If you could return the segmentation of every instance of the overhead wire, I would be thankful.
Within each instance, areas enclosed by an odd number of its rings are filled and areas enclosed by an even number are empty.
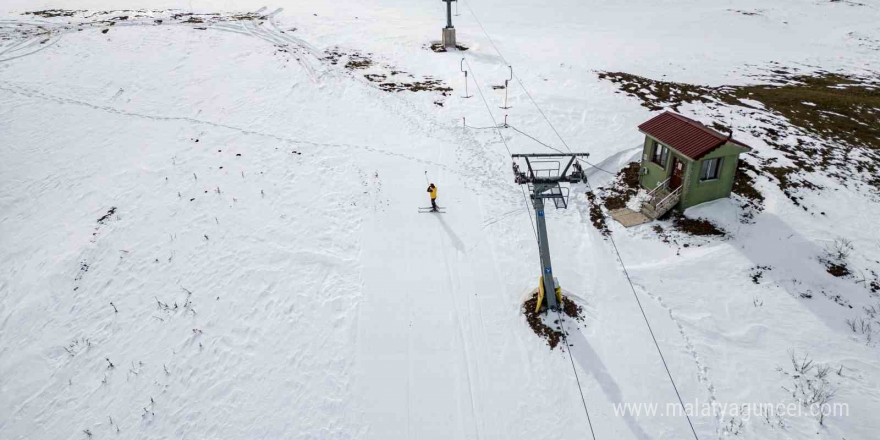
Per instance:
[[[465,124],[462,125],[466,128],[478,130],[491,129],[496,129],[499,128],[495,126],[479,127],[475,127]]]
[[[565,351],[568,355],[572,369],[574,374],[591,435],[593,440],[597,439],[580,382],[578,373],[574,363],[567,337],[567,332],[562,324],[563,320],[559,310],[556,310],[558,318],[563,335],[563,341],[567,347]],[[466,57],[465,59],[469,70],[473,76],[475,85],[493,122],[496,127],[496,131],[504,143],[508,153],[512,155],[502,134],[487,102],[472,67]],[[501,58],[506,62],[506,60],[497,48],[491,38],[485,30],[476,15],[466,2],[466,5],[484,33]],[[528,215],[535,235],[536,243],[540,248],[540,241],[537,234],[537,229],[532,218],[531,214]],[[524,190],[520,184],[521,191],[528,207],[528,202]],[[561,153],[558,149],[548,147]],[[531,209],[527,212],[531,213]],[[533,140],[538,140],[532,137]],[[549,294],[556,294],[554,292]]]
[[[689,426],[695,439],[699,440],[699,438],[690,417],[687,412],[680,393],[676,384],[672,376],[667,363],[639,298],[631,278],[614,239],[609,235],[610,240],[641,313],[666,372],[681,406]],[[534,99],[525,86],[519,76],[513,75],[529,99],[568,151],[571,152],[570,148],[554,125]],[[470,5],[466,2],[466,6],[497,54],[506,64],[510,65],[477,17]],[[589,180],[585,180],[589,190],[592,191]],[[602,169],[597,166],[584,161],[598,169]],[[610,173],[609,171],[603,169],[603,171]],[[587,405],[584,403],[585,411]],[[563,338],[567,343],[567,338]],[[571,366],[574,368],[573,361]],[[530,136],[534,140],[538,140]]]
[[[546,143],[541,141],[529,134],[522,131],[518,129],[512,125],[508,124],[508,127],[521,134],[529,138],[543,146],[561,154],[566,154],[558,149]]]
[[[493,127],[501,140],[509,155],[512,156],[512,153],[508,145],[506,140],[500,130],[489,105],[484,95],[474,72],[467,58],[464,58],[469,70],[471,73],[479,94],[493,123]],[[536,242],[538,241],[537,229],[534,221],[527,211],[527,215],[529,219]],[[522,186],[520,186],[525,205],[528,207],[528,199]]]
[[[507,124],[508,127],[529,138],[543,146],[559,153],[566,154],[556,148],[544,142],[529,134],[518,129],[511,124]],[[611,175],[616,175],[617,173],[610,171],[593,164],[586,160],[579,157],[575,158],[579,162],[584,162],[600,171],[607,173]],[[571,151],[569,148],[569,154]]]

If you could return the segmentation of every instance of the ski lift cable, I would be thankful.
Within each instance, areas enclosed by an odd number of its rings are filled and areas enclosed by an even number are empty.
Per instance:
[[[521,134],[531,139],[541,145],[552,150],[561,154],[565,154],[560,150],[546,143],[541,141],[534,137],[518,129],[512,125],[508,124],[508,127]]]
[[[693,424],[687,412],[680,393],[676,384],[672,376],[667,363],[643,307],[635,289],[633,283],[613,237],[608,235],[632,292],[648,329],[668,377],[679,401],[689,426],[696,440],[699,440]],[[522,83],[518,76],[517,80],[530,100],[566,148],[571,151],[564,139]],[[588,189],[592,190],[591,186],[587,180]],[[593,167],[600,168],[594,165]]]
[[[508,124],[509,127],[523,135],[548,148],[557,152],[564,154],[563,152],[556,148],[540,140],[529,134],[518,129],[512,125]],[[616,172],[609,171],[603,168],[593,164],[579,157],[576,157],[576,161],[580,162],[584,162],[588,165],[598,170],[611,175],[616,175]]]
[[[508,127],[546,147],[557,152],[564,154],[563,152],[556,148],[542,141],[527,133],[520,130],[512,125],[508,124]],[[617,175],[613,172],[600,167],[590,163],[589,162],[578,157],[577,156],[575,160],[579,162],[583,161],[584,162],[596,169],[611,175]]]
[[[609,235],[610,240],[614,249],[638,306],[663,364],[665,370],[683,410],[686,409],[684,405],[683,400],[676,384],[672,376],[667,363],[642,305],[630,276],[614,239]],[[534,99],[522,82],[519,76],[515,76],[518,82],[532,103],[560,140],[567,150],[572,151],[564,139]],[[509,64],[487,32],[468,3],[465,3],[477,23],[495,51],[504,62],[509,65]],[[683,411],[689,426],[696,440],[700,440],[688,413]],[[592,191],[589,181],[587,180],[587,186]]]
[[[542,116],[566,148],[570,152],[571,150],[558,131],[532,96],[531,94],[525,86],[519,76],[515,76],[515,78],[526,95]],[[596,169],[612,175],[616,175],[616,173],[611,172],[600,167],[592,163],[585,159],[580,158],[576,158],[579,162],[583,162]]]
[[[588,408],[585,401],[585,397],[580,382],[576,367],[575,367],[565,331],[563,327],[563,340],[566,345],[566,349],[576,381],[588,424],[589,429],[593,440],[597,440],[594,430]],[[477,79],[473,69],[468,60],[464,58],[472,75],[479,94],[495,126],[496,132],[503,142],[508,153],[512,155],[505,139],[494,117]],[[540,247],[540,241],[537,234],[537,230],[529,208],[528,198],[522,185],[519,185],[526,205],[528,210],[527,215],[530,221],[536,242],[536,246]],[[558,317],[561,326],[563,321],[557,310]],[[471,9],[472,16],[476,17]]]
[[[663,364],[665,370],[668,376],[682,408],[691,430],[696,440],[700,440],[689,416],[678,388],[672,376],[667,363],[651,326],[640,300],[634,287],[632,280],[624,263],[616,243],[611,235],[608,236],[613,247],[630,287],[651,336],[653,342],[657,350]],[[593,191],[587,179],[587,186],[590,191]]]
[[[495,51],[504,63],[510,66],[510,64],[500,51],[497,46],[480,21],[471,7],[468,2],[463,1],[474,19]],[[559,137],[559,133],[535,101],[523,83],[520,77],[511,71],[511,76],[516,79],[520,86],[526,94],[529,99],[538,110],[554,131]],[[588,161],[583,159],[576,159],[590,166],[610,174],[614,174],[616,173],[611,173]],[[561,137],[560,138],[567,149],[571,152],[571,150]]]
[[[505,64],[509,65],[506,59],[501,53],[495,44],[493,39],[489,35],[486,31],[482,24],[467,1],[461,0],[466,6],[474,19],[496,52]]]
[[[568,355],[572,369],[574,373],[576,381],[587,417],[588,423],[593,440],[596,440],[596,436],[594,431],[585,400],[578,374],[570,351],[571,347],[568,342],[568,333],[563,324],[564,320],[560,310],[556,310],[558,320],[559,320],[563,336],[563,342],[565,345],[565,350]]]
[[[480,86],[475,74],[468,60],[464,58],[465,62],[468,66],[468,69],[471,73],[479,94],[488,112],[493,124],[495,130],[502,142],[509,155],[512,155],[506,140],[498,127],[497,122],[482,91],[482,87]],[[534,220],[531,216],[530,211],[526,211],[526,215],[528,216],[536,242],[539,246],[537,231]],[[520,186],[524,201],[527,207],[529,206],[528,199],[521,184]]]

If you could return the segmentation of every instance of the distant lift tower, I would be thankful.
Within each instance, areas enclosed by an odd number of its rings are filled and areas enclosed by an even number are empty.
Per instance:
[[[513,154],[513,170],[516,183],[528,185],[535,213],[542,275],[539,281],[537,311],[541,308],[545,300],[548,310],[557,310],[561,301],[561,292],[552,269],[545,215],[545,199],[551,199],[556,209],[567,208],[569,188],[561,186],[560,183],[573,183],[586,182],[587,178],[580,164],[576,161],[576,157],[588,157],[589,153],[574,153],[568,154],[561,153],[557,154]],[[560,171],[561,165],[567,158],[566,166]],[[521,171],[520,166],[524,163],[527,171]]]
[[[452,24],[452,2],[456,1],[458,0],[441,0],[447,3],[447,25],[442,31],[442,43],[443,47],[456,47],[456,34],[455,29]]]

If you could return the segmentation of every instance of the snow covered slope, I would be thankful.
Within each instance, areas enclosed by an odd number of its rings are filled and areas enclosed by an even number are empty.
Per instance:
[[[87,0],[74,4],[12,0],[2,5],[0,67],[0,438],[299,438],[428,439],[591,438],[585,406],[597,439],[682,439],[693,435],[682,415],[616,414],[615,403],[679,403],[613,248],[591,225],[583,187],[574,188],[571,209],[549,213],[551,248],[559,282],[587,311],[585,327],[567,323],[572,351],[549,350],[527,325],[519,307],[537,283],[538,260],[528,207],[510,172],[509,152],[493,130],[462,128],[492,126],[481,92],[495,118],[563,148],[522,87],[510,87],[512,109],[500,110],[508,62],[573,150],[587,151],[602,167],[618,168],[636,155],[641,138],[634,127],[651,113],[595,77],[595,70],[611,70],[711,84],[743,83],[771,61],[861,72],[880,66],[878,5],[835,2],[640,1],[623,5],[568,0],[554,4],[484,0],[460,3],[455,23],[467,52],[436,53],[426,48],[443,27],[443,3],[390,0],[286,3],[157,1],[124,5],[149,11],[99,12],[123,8],[118,1]],[[843,187],[810,200],[830,214],[816,217],[794,206],[770,185],[763,186],[768,205],[752,225],[738,224],[734,203],[720,200],[693,210],[733,231],[730,239],[679,249],[654,239],[649,228],[612,231],[683,400],[732,404],[795,402],[788,391],[804,385],[791,375],[790,351],[832,367],[833,402],[848,403],[848,415],[827,417],[821,426],[813,416],[700,414],[692,418],[698,438],[872,439],[880,432],[880,359],[876,345],[854,335],[845,322],[878,300],[856,282],[830,277],[816,258],[825,243],[841,235],[853,241],[859,263],[880,261],[874,224],[880,210],[870,194]],[[434,79],[453,90],[384,92],[381,81],[413,84]],[[438,184],[444,215],[419,214],[415,208],[427,205],[426,179]],[[548,150],[509,128],[502,133],[514,153]],[[22,12],[55,7],[88,10],[68,17],[22,16]],[[471,67],[470,99],[463,99],[462,56]],[[760,284],[749,278],[755,266],[773,266]],[[219,19],[189,20],[189,12],[221,14]],[[346,61],[367,59],[370,66],[346,68]],[[232,17],[249,10],[266,19]],[[593,186],[610,178],[595,170]],[[760,139],[743,139],[760,149]]]

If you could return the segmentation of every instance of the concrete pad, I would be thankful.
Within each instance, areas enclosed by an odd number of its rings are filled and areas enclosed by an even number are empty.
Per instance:
[[[627,208],[623,208],[610,211],[610,214],[612,218],[624,226],[629,227],[649,222],[651,219],[640,212],[637,212]]]

